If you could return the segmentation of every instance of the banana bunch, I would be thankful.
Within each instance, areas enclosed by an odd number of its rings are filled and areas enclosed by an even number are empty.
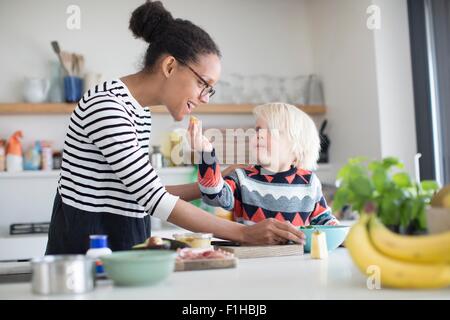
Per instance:
[[[450,232],[435,235],[417,236],[407,236],[395,234],[388,229],[373,215],[362,214],[359,220],[351,229],[345,241],[345,245],[358,268],[365,274],[374,266],[379,268],[381,285],[387,287],[420,289],[429,288],[440,288],[450,286]]]

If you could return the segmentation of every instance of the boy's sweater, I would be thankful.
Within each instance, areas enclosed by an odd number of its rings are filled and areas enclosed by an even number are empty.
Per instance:
[[[293,167],[286,171],[272,174],[257,165],[235,170],[230,175],[223,178],[213,150],[211,153],[203,153],[198,175],[199,187],[204,201],[213,206],[219,206],[232,212],[235,221],[247,224],[255,223],[268,218],[274,218],[281,221],[289,220],[294,226],[321,225],[335,225],[340,222],[333,216],[322,193],[321,183],[318,178],[313,172]]]

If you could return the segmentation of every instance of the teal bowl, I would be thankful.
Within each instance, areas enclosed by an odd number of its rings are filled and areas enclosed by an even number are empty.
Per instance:
[[[311,241],[313,232],[317,229],[325,233],[328,251],[332,251],[341,245],[344,241],[350,229],[350,226],[333,226],[319,225],[315,225],[311,227],[299,227],[300,231],[304,233],[306,238],[306,242],[304,248],[304,252],[310,252],[311,248]]]
[[[108,277],[113,280],[114,284],[118,286],[144,286],[153,285],[163,281],[174,271],[177,253],[173,251],[159,250],[134,250],[130,251],[118,251],[100,258],[104,266],[105,271]]]

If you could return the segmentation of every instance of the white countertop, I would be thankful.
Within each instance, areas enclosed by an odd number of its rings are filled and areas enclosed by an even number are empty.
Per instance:
[[[143,287],[130,287],[126,288],[114,287],[111,281],[99,281],[95,290],[87,294],[71,295],[40,296],[32,294],[30,283],[0,284],[0,299],[168,299],[186,299],[190,300],[217,299],[225,300],[234,299],[246,299],[250,300],[267,299],[412,299],[450,299],[450,288],[438,290],[424,290],[368,289],[366,285],[366,278],[356,269],[346,249],[339,248],[330,253],[329,259],[323,260],[317,260],[311,259],[309,254],[299,256],[247,259],[241,259],[237,267],[233,269],[174,272],[166,281],[155,286]]]

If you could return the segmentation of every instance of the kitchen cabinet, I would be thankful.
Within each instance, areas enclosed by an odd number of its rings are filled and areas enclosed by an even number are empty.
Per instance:
[[[29,259],[34,256],[38,256],[44,253],[47,240],[47,234],[41,234],[9,235],[9,228],[11,224],[20,223],[41,223],[50,222],[54,198],[56,191],[60,170],[54,170],[52,171],[25,171],[16,173],[0,172],[0,192],[2,201],[0,203],[0,261]],[[171,168],[164,168],[158,169],[158,173],[161,180],[165,185],[182,184],[192,182],[192,177],[193,167],[175,167]]]

